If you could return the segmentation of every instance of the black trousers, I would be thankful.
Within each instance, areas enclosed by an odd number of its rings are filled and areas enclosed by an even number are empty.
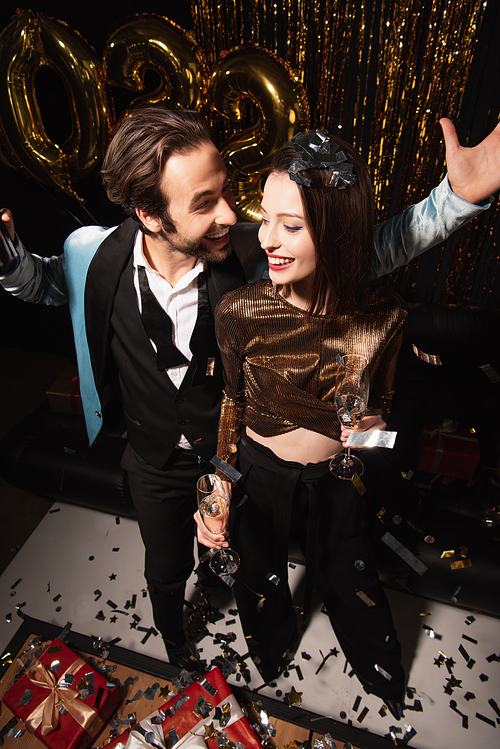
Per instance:
[[[367,538],[363,500],[351,482],[336,479],[328,469],[328,463],[305,466],[280,460],[269,450],[244,436],[240,444],[240,463],[247,499],[235,510],[231,531],[231,547],[240,553],[241,565],[233,588],[249,649],[265,679],[276,671],[286,647],[292,645],[297,631],[297,619],[288,583],[287,568],[288,541],[291,536],[298,542],[306,559],[306,591],[313,578],[345,656],[364,685],[383,698],[401,698],[404,688],[404,674],[401,664],[401,654],[388,602],[380,584]]]
[[[195,526],[193,515],[197,509],[196,482],[201,475],[213,472],[213,467],[207,465],[193,452],[175,448],[164,469],[157,469],[147,463],[128,445],[122,459],[122,467],[127,471],[131,493],[138,520],[141,535],[145,548],[145,574],[152,606],[155,625],[163,637],[166,647],[181,647],[185,641],[183,626],[183,608],[186,582],[194,567],[194,540]]]

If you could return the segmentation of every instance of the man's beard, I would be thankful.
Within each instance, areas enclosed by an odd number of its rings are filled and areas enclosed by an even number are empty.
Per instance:
[[[177,232],[166,232],[162,229],[160,234],[170,245],[172,249],[190,256],[195,257],[213,263],[220,263],[227,259],[232,252],[232,244],[229,234],[226,244],[218,249],[207,247],[203,244],[203,240],[193,241],[182,240]]]

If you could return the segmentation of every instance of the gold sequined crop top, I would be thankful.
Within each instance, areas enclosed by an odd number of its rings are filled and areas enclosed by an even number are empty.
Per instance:
[[[230,465],[235,466],[239,437],[244,424],[264,437],[281,434],[303,427],[338,440],[341,432],[335,405],[335,395],[338,369],[337,354],[361,353],[368,359],[370,378],[370,406],[388,411],[397,358],[402,341],[402,327],[406,313],[401,298],[389,289],[377,287],[370,292],[367,304],[361,311],[347,315],[308,315],[279,295],[274,296],[271,281],[261,280],[225,295],[218,304],[215,313],[216,334],[223,361],[225,384],[219,426],[218,456]]]

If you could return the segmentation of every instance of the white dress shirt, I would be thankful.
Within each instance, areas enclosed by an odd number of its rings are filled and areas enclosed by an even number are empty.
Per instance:
[[[206,267],[204,260],[198,259],[194,267],[182,276],[174,287],[154,269],[150,267],[143,253],[143,233],[139,230],[136,236],[133,253],[134,283],[139,311],[142,312],[142,303],[137,268],[142,265],[145,269],[150,289],[163,309],[169,316],[172,322],[173,340],[176,346],[190,363],[192,355],[189,345],[196,322],[198,313],[198,276]],[[185,364],[166,369],[167,374],[178,390],[190,364]],[[186,449],[192,449],[191,443],[182,434],[176,446]],[[157,347],[154,342],[150,340],[151,344],[155,351]]]

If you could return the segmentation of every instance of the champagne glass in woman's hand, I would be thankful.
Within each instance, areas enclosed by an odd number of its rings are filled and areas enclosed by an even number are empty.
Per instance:
[[[197,481],[197,496],[199,512],[205,526],[212,534],[219,535],[226,529],[228,514],[228,504],[227,497],[222,480],[216,474],[206,474]],[[229,548],[221,548],[213,552],[209,562],[210,567],[214,573],[220,576],[231,575],[238,569],[240,562],[238,554]]]
[[[342,357],[339,372],[339,378],[335,396],[338,418],[345,427],[355,428],[363,417],[367,407],[369,392],[369,377],[367,368],[368,362],[365,356],[354,354],[349,354]],[[355,474],[361,476],[364,471],[364,466],[361,460],[350,453],[350,448],[337,455],[331,460],[329,466],[332,473],[340,479],[351,480]]]

